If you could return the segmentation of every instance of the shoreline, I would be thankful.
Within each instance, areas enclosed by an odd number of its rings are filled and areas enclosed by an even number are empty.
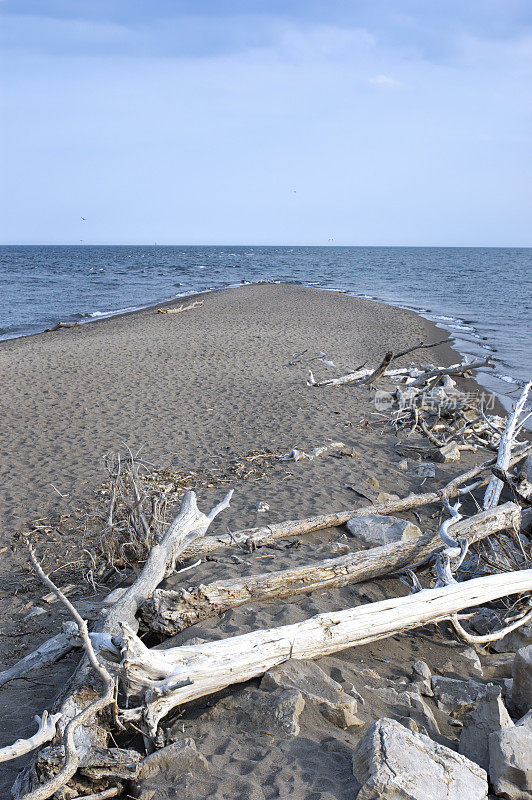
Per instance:
[[[95,494],[107,477],[101,459],[106,451],[143,448],[143,458],[170,472],[230,475],[229,486],[206,481],[197,494],[200,510],[214,506],[229,487],[235,489],[230,508],[213,524],[213,534],[366,505],[368,493],[388,492],[402,497],[424,490],[426,478],[400,468],[395,431],[379,426],[372,394],[366,387],[349,386],[315,389],[305,386],[309,365],[317,375],[335,376],[363,361],[377,365],[388,349],[402,350],[422,340],[428,344],[442,339],[439,328],[413,312],[335,292],[314,291],[308,287],[264,283],[201,294],[204,305],[177,315],[156,314],[156,306],[82,326],[2,342],[0,349],[8,392],[0,398],[0,436],[2,461],[0,465],[1,581],[5,623],[0,636],[0,659],[7,667],[57,632],[67,613],[57,604],[43,602],[43,587],[28,567],[25,541],[18,532],[38,518],[31,534],[46,570],[63,586],[72,586],[75,605],[87,592],[87,549],[93,547],[87,507],[92,506],[92,524],[99,533],[103,524],[94,512],[104,507]],[[281,610],[273,603],[250,610],[244,607],[191,630],[192,635],[207,638],[295,621],[314,613],[366,602],[368,590],[380,600],[384,583],[341,589],[287,603]],[[0,746],[34,731],[33,715],[49,707],[60,683],[68,680],[78,657],[74,654],[37,677],[38,694],[28,696],[26,680],[15,681],[0,692],[0,715],[4,722]],[[204,581],[237,574],[244,555],[254,571],[293,565],[295,559],[327,558],[342,529],[308,535],[297,552],[290,547],[248,554],[224,553],[195,567],[194,580]],[[381,665],[393,646],[397,663],[409,663],[420,657],[406,636],[400,643],[381,642],[356,652],[371,667],[375,652]],[[350,455],[290,463],[274,457],[295,447],[307,451],[339,440],[345,444]],[[437,488],[484,458],[480,453],[463,452],[460,463],[438,463],[429,484]],[[457,361],[454,349],[446,344],[402,358],[397,365],[429,362],[446,365]],[[233,462],[258,453],[272,453],[270,464],[257,478],[232,471]],[[317,361],[289,366],[294,354],[306,349],[309,358],[319,350],[335,363],[335,369]],[[435,647],[422,656],[435,665],[449,657]],[[436,524],[429,509],[422,509],[420,527],[431,531]],[[6,791],[21,764],[13,761],[4,772]],[[471,378],[458,381],[467,392],[480,388]],[[97,607],[92,599],[82,607],[89,618]],[[256,503],[265,503],[269,510],[259,514]],[[342,660],[320,661],[337,668]],[[102,590],[92,584],[91,599]]]
[[[74,320],[66,319],[56,320],[55,324],[66,321],[71,326],[86,325],[152,310],[163,305],[174,305],[187,298],[191,299],[216,292],[223,292],[238,289],[245,286],[257,286],[265,284],[311,288],[319,291],[337,293],[411,312],[449,334],[453,340],[451,347],[460,358],[493,355],[496,363],[496,349],[488,343],[487,337],[481,337],[472,323],[459,317],[442,314],[410,304],[403,304],[381,297],[358,293],[346,288],[317,286],[312,281],[295,283],[267,279],[256,281],[244,281],[226,286],[187,291],[179,294],[135,307],[101,312],[92,312],[95,316],[88,314],[86,318]],[[524,385],[523,381],[511,375],[505,375],[489,370],[478,370],[476,376],[476,381],[489,392],[495,394],[498,402],[506,412],[511,412],[513,400],[497,383],[515,387],[514,391]],[[48,329],[26,333],[22,333],[6,338],[0,338],[0,349],[3,342],[29,338],[51,332]],[[532,419],[525,427],[532,431]],[[500,362],[500,368],[506,366],[504,362]]]

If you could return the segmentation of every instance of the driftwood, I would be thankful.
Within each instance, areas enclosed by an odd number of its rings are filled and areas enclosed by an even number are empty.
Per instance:
[[[182,554],[182,558],[197,558],[223,547],[240,546],[250,550],[273,543],[281,538],[293,538],[317,531],[346,524],[351,518],[371,514],[388,515],[405,511],[456,497],[488,482],[488,478],[475,481],[474,486],[463,486],[494,465],[496,460],[492,458],[461,474],[440,489],[420,494],[412,494],[403,499],[387,501],[358,508],[319,515],[303,519],[286,521],[214,536],[206,536],[187,547]],[[512,456],[511,465],[516,463],[531,450],[532,446],[520,450]]]
[[[245,604],[281,599],[298,594],[365,581],[404,569],[416,562],[426,559],[440,543],[439,534],[428,534],[415,539],[408,539],[383,546],[276,572],[218,581],[208,584],[172,591],[157,589],[141,610],[142,618],[152,629],[172,635],[206,618]],[[521,515],[520,508],[514,503],[507,503],[496,508],[454,524],[452,528],[453,536],[470,544],[498,531],[510,528],[519,529]],[[451,539],[446,543],[455,546],[456,542]]]
[[[19,739],[12,744],[0,749],[0,763],[15,759],[36,749],[54,738],[56,731],[57,723],[61,715],[53,713],[50,717],[45,709],[41,717],[35,715],[34,719],[38,725],[38,730],[33,736],[26,739]]]
[[[95,748],[105,747],[110,733],[102,720],[97,726],[92,723],[94,715],[114,701],[114,682],[105,668],[97,660],[85,623],[67,600],[44,573],[30,550],[34,566],[40,577],[58,596],[72,613],[85,640],[86,657],[81,663],[65,693],[56,704],[58,716],[58,724],[63,737],[65,749],[65,762],[58,775],[41,786],[31,786],[31,791],[24,795],[24,800],[45,800],[69,781],[76,771],[82,758],[87,756]],[[152,546],[148,558],[135,582],[123,592],[118,595],[118,599],[99,614],[95,627],[100,646],[104,643],[115,656],[117,652],[112,640],[125,623],[131,631],[138,629],[136,614],[141,605],[150,597],[161,581],[173,571],[177,560],[185,548],[204,535],[212,521],[221,511],[228,507],[233,490],[207,515],[198,510],[195,492],[186,492],[178,514],[169,526],[159,543]],[[96,695],[91,685],[91,670],[96,670],[106,685],[103,696]],[[26,786],[23,772],[18,779],[19,786]]]
[[[74,647],[78,644],[77,636],[78,632],[78,627],[74,622],[69,622],[64,624],[62,633],[58,634],[45,642],[33,652],[18,662],[10,668],[0,672],[0,687],[9,682],[18,678],[25,677],[31,672],[53,664],[69,652]]]
[[[200,301],[196,300],[188,305],[181,304],[179,307],[159,308],[157,309],[158,313],[163,314],[177,314],[186,311],[191,310],[204,304],[203,300]]]
[[[479,359],[457,363],[445,368],[432,366],[387,369],[387,367],[394,359],[393,353],[387,353],[382,363],[377,369],[363,368],[339,377],[317,381],[310,369],[307,385],[314,387],[336,386],[359,382],[364,383],[371,377],[371,383],[380,377],[393,378],[406,378],[409,386],[413,388],[421,386],[429,381],[448,375],[459,375],[468,374],[471,370],[486,366],[493,366],[491,363],[492,355],[484,359]]]
[[[515,442],[519,420],[522,413],[532,386],[532,381],[525,386],[512,414],[510,416],[503,434],[500,441],[496,465],[500,469],[507,470],[510,464],[511,453]],[[484,496],[484,509],[492,508],[497,505],[503,486],[503,482],[497,476],[492,475]]]
[[[448,620],[461,610],[507,596],[532,590],[532,569],[487,576],[424,591],[405,597],[377,602],[337,612],[321,614],[299,623],[274,629],[261,630],[212,642],[163,650],[149,650],[127,624],[122,625],[122,661],[120,667],[123,681],[131,698],[135,698],[138,705],[121,711],[121,720],[147,723],[152,733],[156,731],[159,720],[179,705],[218,691],[230,685],[246,681],[289,659],[312,659],[394,635],[426,624]]]

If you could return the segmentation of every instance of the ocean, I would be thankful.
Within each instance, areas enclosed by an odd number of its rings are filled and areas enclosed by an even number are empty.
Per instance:
[[[496,371],[486,370],[478,376],[486,388],[497,393],[507,407],[532,374],[531,322],[532,276],[532,248],[289,247],[210,246],[4,246],[0,247],[0,340],[39,332],[59,321],[83,323],[194,293],[264,280],[303,284],[327,290],[337,290],[415,310],[454,336],[456,349],[468,356],[493,354]]]

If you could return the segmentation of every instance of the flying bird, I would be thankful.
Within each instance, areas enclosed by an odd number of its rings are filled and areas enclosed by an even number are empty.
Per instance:
[[[86,218],[85,218],[81,216],[81,220],[86,221]]]

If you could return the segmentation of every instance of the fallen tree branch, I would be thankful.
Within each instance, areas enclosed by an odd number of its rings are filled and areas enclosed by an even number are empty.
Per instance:
[[[157,589],[141,610],[142,619],[154,630],[172,635],[207,618],[245,604],[262,602],[365,581],[398,571],[427,558],[439,544],[439,534],[428,534],[415,539],[408,539],[382,546],[285,570],[239,578],[219,580],[206,585],[200,585],[174,591]],[[499,531],[512,527],[519,529],[521,514],[520,507],[512,502],[487,512],[483,512],[453,525],[453,535],[471,544]]]
[[[339,511],[298,520],[290,520],[265,526],[246,529],[230,533],[204,537],[186,548],[182,554],[182,558],[197,558],[223,547],[240,546],[250,550],[273,543],[279,539],[297,537],[316,531],[346,524],[351,518],[371,514],[387,515],[401,512],[449,499],[468,492],[488,482],[489,478],[475,482],[474,486],[461,487],[495,464],[496,459],[492,458],[465,472],[453,479],[441,489],[421,494],[412,494],[405,498],[348,510]],[[512,458],[512,464],[517,462],[532,449],[532,445],[516,453]]]
[[[38,725],[38,730],[34,735],[26,739],[19,739],[12,744],[0,749],[0,763],[15,759],[32,751],[38,748],[47,742],[52,740],[56,733],[57,723],[61,716],[60,714],[53,714],[49,716],[46,709],[40,718],[37,714],[34,718]]]
[[[525,385],[513,412],[509,418],[499,444],[496,466],[500,469],[507,470],[510,464],[511,452],[515,443],[516,429],[532,386],[532,380]],[[484,509],[492,508],[497,505],[503,486],[503,482],[496,476],[492,475],[484,496],[484,500],[483,505]]]
[[[129,695],[137,698],[138,706],[120,711],[123,722],[144,720],[154,734],[160,719],[177,706],[218,691],[230,685],[246,681],[289,659],[312,659],[394,635],[426,624],[447,620],[461,610],[503,597],[532,590],[532,569],[514,572],[485,576],[435,589],[426,590],[409,596],[377,602],[337,612],[321,614],[299,623],[278,628],[262,630],[211,642],[162,650],[149,650],[126,623],[122,627],[122,678]]]
[[[491,363],[492,357],[491,355],[484,359],[478,359],[445,368],[441,367],[436,367],[429,371],[422,374],[409,384],[409,388],[415,388],[422,385],[432,378],[439,378],[445,375],[455,375],[464,374],[484,366],[495,367]]]
[[[449,620],[456,632],[466,643],[476,645],[487,644],[501,639],[509,633],[528,623],[532,618],[532,610],[522,616],[517,620],[501,629],[485,635],[474,635],[466,631],[460,623],[457,615],[452,615]]]
[[[75,647],[80,645],[77,636],[79,632],[76,623],[68,622],[63,624],[63,632],[47,640],[34,651],[9,668],[0,673],[0,687],[13,680],[25,677],[32,672],[54,663],[71,651]]]
[[[214,518],[228,506],[233,492],[231,489],[219,504],[206,515],[198,510],[195,492],[186,492],[178,513],[159,542],[153,546],[141,572],[133,584],[121,593],[112,605],[102,610],[95,624],[95,633],[99,635],[99,640],[113,650],[112,637],[119,633],[123,623],[127,623],[130,630],[136,630],[138,626],[136,615],[139,608],[158,586],[160,582],[172,572],[183,551],[197,539],[203,536]],[[30,551],[30,557],[41,578],[67,606],[80,626],[80,620],[85,627],[80,629],[86,649],[86,657],[81,663],[70,684],[55,704],[61,716],[61,726],[65,725],[63,736],[66,754],[65,765],[57,777],[24,796],[22,800],[45,800],[73,776],[78,767],[80,755],[86,758],[94,747],[105,747],[109,733],[104,724],[94,725],[91,721],[98,711],[114,702],[114,680],[106,684],[105,695],[93,701],[94,691],[90,686],[90,672],[93,667],[108,673],[104,668],[99,666],[84,622],[72,605],[43,572]],[[19,776],[22,786],[23,777]],[[46,794],[50,786],[51,792]]]

